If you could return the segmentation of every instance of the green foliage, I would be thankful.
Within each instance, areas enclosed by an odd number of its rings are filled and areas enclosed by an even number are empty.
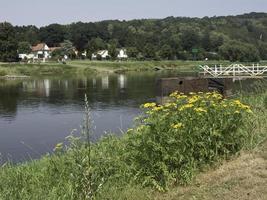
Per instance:
[[[173,50],[170,45],[164,45],[161,49],[159,53],[159,55],[162,59],[167,60],[172,60],[173,58]]]
[[[267,108],[267,96],[265,96],[263,100],[263,104],[266,110]]]
[[[117,41],[112,41],[108,48],[109,55],[113,61],[114,60],[116,59],[118,54],[117,47]]]
[[[131,58],[137,58],[138,54],[139,53],[137,48],[135,47],[130,47],[128,48],[127,49],[127,55]]]
[[[44,42],[50,47],[55,47],[60,46],[60,42],[61,43],[66,39],[65,34],[66,36],[66,30],[64,26],[57,24],[52,24],[45,27],[41,27],[39,33],[39,37],[40,41]]]
[[[15,37],[15,30],[12,25],[6,22],[2,23],[0,23],[0,61],[7,62],[17,61],[17,46],[18,45]]]
[[[259,55],[259,51],[252,45],[235,41],[230,41],[224,44],[219,48],[219,52],[222,57],[227,60],[234,61],[248,62],[259,61],[260,57]]]
[[[18,45],[18,53],[27,54],[29,54],[31,51],[31,46],[29,42],[19,42]]]

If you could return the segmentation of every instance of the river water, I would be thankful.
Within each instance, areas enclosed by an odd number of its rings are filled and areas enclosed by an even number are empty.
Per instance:
[[[83,119],[84,107],[84,95],[87,94],[93,120],[95,128],[93,136],[95,140],[108,133],[121,134],[125,130],[133,125],[133,119],[141,112],[139,108],[140,104],[147,102],[155,101],[157,92],[156,89],[156,80],[162,77],[173,77],[179,75],[175,72],[168,72],[164,73],[160,72],[149,72],[145,73],[130,73],[126,75],[106,75],[87,77],[73,78],[44,78],[20,80],[0,80],[0,147],[1,159],[0,164],[9,160],[15,162],[19,162],[37,158],[45,154],[53,151],[53,147],[59,142],[64,141],[66,136],[70,134],[73,129],[79,130]]]
[[[175,73],[153,73],[130,73],[126,75],[104,75],[92,77],[54,78],[45,78],[21,80],[0,80],[0,150],[2,162],[9,160],[16,162],[37,158],[48,152],[52,152],[53,148],[57,143],[65,140],[65,137],[69,135],[73,129],[79,130],[83,119],[84,109],[84,96],[87,94],[93,120],[95,128],[93,138],[97,139],[106,133],[111,133],[120,134],[125,130],[133,125],[133,119],[141,113],[139,107],[142,103],[155,100],[156,88],[156,80],[161,77],[167,77],[175,75]]]

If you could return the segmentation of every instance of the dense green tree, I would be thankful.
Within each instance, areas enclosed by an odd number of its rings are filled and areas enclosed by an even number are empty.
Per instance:
[[[231,41],[222,45],[219,49],[220,54],[222,55],[224,59],[232,61],[240,61],[244,62],[253,61],[259,61],[260,57],[259,56],[259,52],[253,45],[240,42],[236,41]]]
[[[61,43],[61,47],[64,54],[65,55],[67,55],[69,57],[73,57],[74,51],[75,51],[75,47],[74,47],[72,42],[68,40],[64,40],[64,41],[65,42]]]
[[[19,42],[18,45],[18,53],[22,53],[29,54],[31,51],[31,46],[29,42]]]
[[[89,41],[87,45],[87,49],[94,53],[95,52],[99,50],[103,50],[107,48],[107,46],[105,42],[101,38],[97,37],[98,38],[94,38]]]
[[[108,49],[109,55],[112,60],[115,60],[117,57],[118,53],[117,46],[118,42],[115,40],[114,40],[110,42]]]
[[[267,43],[261,42],[259,44],[259,50],[261,59],[266,60],[267,60]]]
[[[199,45],[200,39],[199,34],[199,30],[194,29],[196,28],[189,27],[185,27],[181,32],[181,44],[184,50],[190,51],[193,49],[191,48],[198,47]]]
[[[164,44],[160,50],[159,55],[161,59],[165,59],[169,60],[173,59],[174,55],[173,50],[170,45],[165,44],[165,46]]]
[[[9,62],[16,61],[18,57],[17,54],[17,48],[18,44],[15,38],[15,30],[13,26],[9,23],[5,22],[4,23],[0,23],[0,61],[7,62]]]
[[[66,32],[64,26],[57,24],[52,24],[45,27],[40,28],[39,36],[40,40],[41,41],[46,43],[49,47],[53,47],[58,46],[66,39],[65,34],[66,36]]]
[[[139,53],[138,49],[135,47],[128,47],[127,50],[127,54],[129,58],[135,58],[136,59]]]
[[[16,36],[15,36],[17,41],[26,41],[33,45],[37,44],[39,41],[39,29],[35,26],[29,25],[31,26],[20,26],[22,27],[17,26],[13,27],[15,28]]]

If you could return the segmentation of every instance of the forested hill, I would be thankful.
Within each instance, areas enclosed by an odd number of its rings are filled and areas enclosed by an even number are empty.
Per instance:
[[[251,13],[235,16],[206,17],[202,18],[172,17],[168,17],[164,19],[145,19],[126,21],[111,20],[92,23],[86,23],[80,22],[67,25],[52,24],[44,27],[38,28],[34,26],[24,26],[6,27],[11,25],[3,22],[0,26],[0,49],[4,39],[13,42],[10,48],[15,48],[19,46],[21,42],[27,42],[33,45],[41,42],[45,42],[51,47],[62,45],[63,42],[67,40],[72,42],[73,46],[80,52],[86,50],[89,54],[102,49],[107,49],[126,48],[129,56],[136,59],[203,59],[207,57],[210,59],[223,59],[245,61],[257,61],[261,59],[267,59],[267,13]],[[9,35],[6,39],[4,32],[9,29]]]

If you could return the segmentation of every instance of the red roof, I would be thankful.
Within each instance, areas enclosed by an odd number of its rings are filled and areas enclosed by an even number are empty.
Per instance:
[[[32,50],[33,52],[36,51],[43,51],[45,47],[46,44],[44,43],[40,43],[35,46],[32,46]]]

